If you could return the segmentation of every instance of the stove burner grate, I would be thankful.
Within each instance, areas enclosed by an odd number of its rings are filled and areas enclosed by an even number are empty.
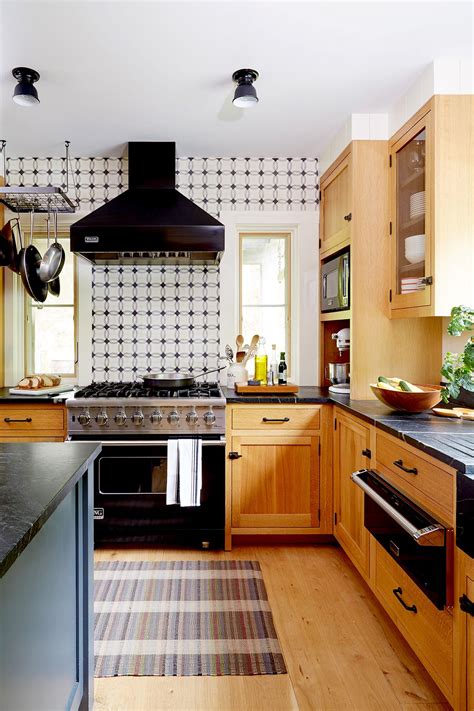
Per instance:
[[[75,392],[75,398],[157,398],[201,398],[201,399],[222,397],[218,383],[214,382],[200,383],[190,388],[170,389],[158,389],[148,388],[139,382],[103,382],[99,383],[93,383]]]

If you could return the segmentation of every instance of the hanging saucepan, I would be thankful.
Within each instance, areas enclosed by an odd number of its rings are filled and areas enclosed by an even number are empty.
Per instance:
[[[17,218],[13,218],[5,224],[0,233],[0,266],[7,266],[14,271],[18,272],[17,259],[18,261],[18,254],[13,229],[13,225],[19,225],[19,221]]]
[[[49,293],[54,296],[59,297],[60,295],[60,281],[59,277],[56,277],[55,279],[47,283]]]
[[[48,286],[39,278],[38,271],[41,260],[41,255],[37,249],[33,244],[33,234],[34,214],[32,210],[30,217],[30,244],[25,248],[20,250],[19,261],[19,269],[23,284],[28,294],[35,300],[41,303],[45,301],[48,293]]]
[[[39,276],[41,280],[46,283],[52,281],[58,277],[64,265],[65,255],[62,245],[58,242],[57,231],[57,212],[54,212],[54,217],[55,239],[54,243],[50,247],[49,240],[49,215],[47,223],[48,235],[48,247],[39,268]]]
[[[148,374],[142,378],[145,386],[152,389],[170,389],[189,388],[196,385],[195,379],[211,373],[218,372],[225,369],[227,366],[222,366],[208,371],[199,373],[194,376],[190,374],[171,373],[153,374],[155,373]]]

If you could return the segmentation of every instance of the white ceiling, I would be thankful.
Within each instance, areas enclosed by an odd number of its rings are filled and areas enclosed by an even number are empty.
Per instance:
[[[226,2],[183,2],[96,0],[0,0],[0,137],[8,140],[8,155],[61,155],[63,139],[71,139],[73,156],[120,155],[128,140],[176,140],[178,156],[317,156],[350,112],[383,112],[404,92],[434,57],[472,55],[472,2],[295,2]],[[232,106],[232,72],[246,65],[261,72],[256,86],[261,102],[253,109],[242,111]],[[42,76],[37,86],[41,103],[32,109],[15,105],[10,98],[15,84],[10,70],[19,64],[37,69]]]

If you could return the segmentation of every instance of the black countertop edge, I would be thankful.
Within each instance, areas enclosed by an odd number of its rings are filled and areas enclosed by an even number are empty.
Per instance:
[[[0,388],[0,403],[9,404],[46,404],[44,403],[53,404],[62,404],[69,397],[73,397],[74,394],[73,385],[70,390],[55,394],[35,395],[14,395],[9,392],[9,387]]]
[[[394,411],[375,400],[351,400],[349,396],[333,394],[326,388],[303,386],[296,395],[283,397],[269,395],[257,396],[240,395],[227,388],[223,388],[228,403],[273,404],[319,404],[332,403],[348,413],[405,442],[474,479],[474,422],[461,421],[457,419],[443,418],[432,415],[429,411],[415,414]]]
[[[60,504],[72,490],[82,476],[95,459],[102,449],[102,444],[93,444],[89,444],[89,453],[82,463],[67,479],[65,483],[42,508],[42,510],[37,516],[33,522],[25,524],[27,529],[18,540],[11,542],[7,542],[8,547],[8,551],[0,556],[0,578],[4,576],[25,549],[31,542]],[[12,446],[21,447],[30,445],[45,444],[43,443],[17,443]],[[48,443],[63,446],[70,446],[76,443],[68,443]],[[1,540],[2,548],[5,542]],[[0,447],[1,452],[4,447]]]

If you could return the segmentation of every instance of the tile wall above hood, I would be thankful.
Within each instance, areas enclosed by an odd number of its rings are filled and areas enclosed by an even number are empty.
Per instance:
[[[176,156],[174,142],[130,142],[128,146],[129,176],[129,189],[71,225],[70,232],[71,251],[96,264],[128,264],[186,263],[217,264],[224,250],[224,227],[221,223],[175,189]]]

